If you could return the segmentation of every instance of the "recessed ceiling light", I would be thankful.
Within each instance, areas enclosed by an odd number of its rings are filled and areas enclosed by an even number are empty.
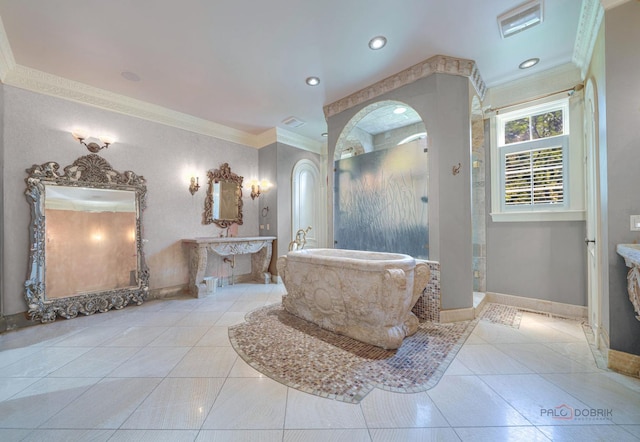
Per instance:
[[[393,111],[394,114],[402,114],[406,112],[407,110],[407,108],[406,107],[398,106]]]
[[[121,71],[121,76],[127,80],[134,82],[137,82],[141,80],[141,79],[136,73],[129,71],[123,71],[122,73]]]
[[[382,36],[376,36],[370,40],[368,44],[371,50],[378,50],[382,48],[386,45],[387,41],[386,37]]]
[[[326,132],[324,132],[320,135],[323,137],[328,137],[328,133]]]
[[[516,34],[540,23],[543,21],[543,5],[542,0],[531,0],[497,17],[500,32],[503,39]]]
[[[312,86],[316,86],[320,83],[320,79],[318,77],[312,76],[307,78],[306,79],[305,81],[307,85]]]
[[[533,58],[526,60],[519,64],[519,68],[521,69],[525,69],[530,68],[536,65],[541,60],[538,58]]]

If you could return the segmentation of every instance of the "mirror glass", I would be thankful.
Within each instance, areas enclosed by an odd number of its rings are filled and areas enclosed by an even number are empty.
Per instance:
[[[428,164],[426,127],[418,113],[408,105],[397,101],[387,100],[366,106],[348,122],[337,140],[334,169],[334,239],[336,248],[408,254],[416,258],[428,259],[429,254],[428,223]]]
[[[210,224],[214,223],[220,227],[225,228],[235,223],[240,225],[243,224],[242,199],[242,185],[243,177],[231,172],[229,165],[225,163],[218,169],[207,171],[208,181],[207,195],[205,201],[204,224]]]
[[[28,279],[25,283],[25,294],[31,319],[52,322],[59,316],[68,318],[121,308],[131,303],[141,304],[147,296],[149,276],[143,250],[141,213],[145,206],[146,180],[131,171],[121,173],[112,169],[107,161],[95,154],[79,158],[61,172],[56,162],[33,165],[28,171],[26,196],[31,205],[30,246],[30,266]]]
[[[82,187],[72,187],[47,184],[45,188],[45,236],[46,240],[45,273],[46,299],[63,297],[118,288],[132,287],[136,285],[137,265],[136,236],[136,207],[135,192],[131,191]]]

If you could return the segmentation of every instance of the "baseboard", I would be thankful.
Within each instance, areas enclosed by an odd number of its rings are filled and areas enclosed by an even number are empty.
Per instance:
[[[185,294],[188,290],[188,284],[179,285],[154,289],[149,290],[149,293],[147,299],[160,299]]]
[[[633,377],[640,378],[640,356],[610,349],[608,352],[608,368],[617,372]]]
[[[472,320],[475,318],[475,310],[472,306],[468,308],[441,310],[440,313],[440,323],[447,323],[463,321]]]
[[[539,299],[522,297],[491,292],[486,292],[485,299],[489,302],[507,305],[537,312],[545,313],[556,316],[575,319],[586,319],[588,316],[588,308],[585,306],[580,306]]]
[[[474,292],[473,297],[474,295],[474,317],[478,317],[484,308],[488,303],[489,302],[485,293],[483,292]]]
[[[21,313],[19,313],[0,317],[0,333],[1,333],[21,328],[41,324],[41,322],[28,319],[26,311]]]

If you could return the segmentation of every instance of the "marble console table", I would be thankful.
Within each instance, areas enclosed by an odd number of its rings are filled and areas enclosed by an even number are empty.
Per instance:
[[[640,320],[640,245],[636,244],[618,244],[616,249],[618,254],[624,258],[626,266],[630,268],[627,277],[627,286],[629,298],[633,305],[636,313],[636,319]]]
[[[183,239],[182,242],[190,246],[189,269],[189,290],[195,297],[200,298],[206,296],[207,291],[204,279],[207,267],[208,253],[213,252],[223,257],[241,254],[252,254],[251,261],[251,279],[258,282],[264,282],[271,277],[268,269],[272,254],[272,244],[276,237],[268,236],[260,237],[204,237],[189,239]]]

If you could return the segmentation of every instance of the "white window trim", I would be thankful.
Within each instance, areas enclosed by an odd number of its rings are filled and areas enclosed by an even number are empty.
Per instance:
[[[526,107],[522,107],[516,111],[491,116],[490,121],[494,136],[491,136],[491,216],[493,222],[527,222],[550,221],[580,221],[585,220],[584,187],[584,161],[582,133],[582,100],[550,100],[537,105]],[[560,101],[567,102],[569,121],[564,123],[568,134],[559,137],[568,137],[568,154],[564,160],[566,171],[565,180],[569,180],[564,194],[565,204],[561,207],[554,208],[550,211],[548,208],[527,206],[526,209],[514,207],[509,207],[506,211],[503,206],[502,180],[502,156],[497,141],[504,138],[504,126],[498,122],[507,118],[511,119],[533,114],[540,110],[544,110],[558,103]],[[524,143],[515,143],[507,146],[521,145]]]

